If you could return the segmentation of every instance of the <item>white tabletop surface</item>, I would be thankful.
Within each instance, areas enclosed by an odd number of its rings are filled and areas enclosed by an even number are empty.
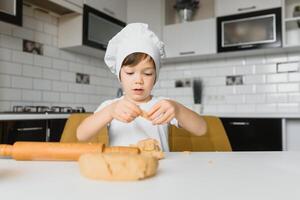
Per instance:
[[[168,200],[181,199],[185,200],[192,199],[206,200],[210,199],[227,200],[256,200],[260,199],[265,200],[280,200],[291,199],[295,200],[300,199],[300,152],[245,152],[223,153],[215,152],[217,153],[191,153],[190,155],[182,153],[172,153],[166,154],[166,158],[160,161],[157,176],[142,181],[126,182],[113,182],[89,180],[80,175],[77,162],[20,161],[16,161],[9,159],[0,159],[0,198],[5,200],[12,199],[37,199],[42,200],[49,199],[64,199],[107,200],[111,199],[128,200],[138,199],[141,200],[152,200],[156,199]]]

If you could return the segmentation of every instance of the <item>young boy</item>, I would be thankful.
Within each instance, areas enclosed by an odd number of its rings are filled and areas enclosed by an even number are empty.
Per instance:
[[[152,96],[151,92],[154,85],[157,80],[161,63],[161,59],[164,55],[164,45],[153,32],[149,30],[147,24],[138,23],[134,23],[128,25],[109,41],[104,60],[112,72],[116,74],[122,86],[124,93],[122,97],[104,102],[100,105],[93,115],[84,120],[77,130],[77,138],[81,141],[86,141],[104,127],[108,127],[110,142],[110,146],[127,146],[131,144],[135,144],[139,141],[144,139],[151,138],[156,139],[159,143],[163,151],[169,151],[168,140],[168,125],[170,124],[182,127],[193,134],[200,136],[206,132],[206,124],[201,116],[177,102],[166,98]]]

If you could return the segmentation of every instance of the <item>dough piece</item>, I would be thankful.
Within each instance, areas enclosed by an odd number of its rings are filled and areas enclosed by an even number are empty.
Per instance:
[[[148,115],[146,111],[142,110],[142,112],[140,116],[146,119],[146,120],[150,120]]]
[[[108,180],[115,181],[123,181],[138,180],[146,178],[155,175],[158,167],[158,161],[156,158],[142,155],[137,155],[125,153],[117,153],[98,153],[84,154],[80,157],[79,161],[80,169],[81,174],[86,177],[92,179]]]
[[[164,154],[161,150],[159,144],[157,140],[150,138],[148,139],[142,140],[138,142],[136,146],[140,149],[142,155],[146,155],[156,157],[154,158],[160,159],[164,158]]]

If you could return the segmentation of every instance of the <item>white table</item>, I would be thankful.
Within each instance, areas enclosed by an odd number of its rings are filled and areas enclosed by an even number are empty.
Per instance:
[[[143,200],[153,199],[166,200],[182,199],[186,200],[191,199],[246,200],[256,200],[260,199],[265,200],[280,200],[291,199],[296,200],[300,199],[300,152],[245,152],[223,153],[215,152],[217,153],[191,153],[190,155],[182,153],[171,153],[167,154],[165,159],[160,161],[158,173],[155,177],[141,181],[131,182],[111,182],[90,180],[80,176],[78,164],[74,162],[22,161],[16,161],[9,159],[0,159],[0,198],[5,200],[12,199],[36,199],[43,200],[66,199],[107,200],[111,199],[130,200],[136,199]]]

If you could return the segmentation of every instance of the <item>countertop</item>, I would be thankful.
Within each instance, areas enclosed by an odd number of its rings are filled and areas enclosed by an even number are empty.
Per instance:
[[[230,118],[283,118],[287,119],[291,118],[291,119],[295,118],[299,118],[300,120],[300,112],[296,112],[298,113],[202,113],[199,115],[210,115],[219,117]]]
[[[70,114],[53,114],[55,113],[48,114],[50,113],[40,114],[35,113],[33,114],[23,114],[5,113],[0,113],[0,120],[20,120],[43,119],[64,119],[68,118]]]
[[[223,200],[267,200],[300,199],[300,192],[299,188],[300,178],[300,152],[286,152],[204,152],[200,152],[188,154],[182,153],[167,153],[166,158],[160,161],[157,175],[151,178],[140,181],[128,182],[114,182],[90,180],[80,175],[77,162],[31,161],[16,161],[4,158],[0,159],[0,189],[1,199],[41,199],[45,200],[62,199],[86,199],[90,200],[97,199],[112,199],[135,200],[133,199],[154,200],[201,199],[206,200],[210,199]]]

